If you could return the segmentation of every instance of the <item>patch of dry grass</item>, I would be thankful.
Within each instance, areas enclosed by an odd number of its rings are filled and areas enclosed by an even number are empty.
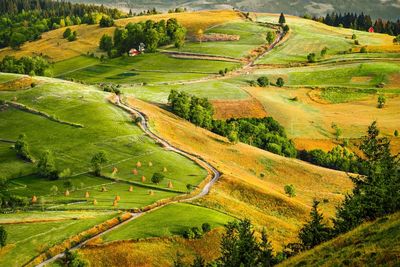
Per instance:
[[[20,50],[15,51],[10,48],[5,48],[0,50],[0,59],[7,55],[13,55],[17,57],[36,55],[46,55],[51,61],[55,62],[78,56],[90,52],[100,52],[98,49],[99,40],[104,33],[112,36],[116,27],[102,28],[97,25],[88,25],[84,24],[77,26],[71,26],[71,31],[77,31],[78,37],[77,41],[70,42],[63,38],[63,33],[66,28],[62,28],[50,31],[42,34],[42,38],[36,41],[30,42],[23,45]],[[200,29],[206,29],[212,26],[220,24],[240,18],[239,13],[227,10],[222,10],[218,11],[203,11],[152,15],[135,17],[117,20],[116,23],[117,26],[124,26],[131,22],[133,23],[148,20],[150,19],[156,21],[163,19],[175,18],[188,29],[189,34],[195,33]]]
[[[211,101],[214,108],[214,118],[217,119],[242,118],[262,118],[268,116],[260,102],[253,98],[250,99],[230,101],[232,100],[217,100]]]

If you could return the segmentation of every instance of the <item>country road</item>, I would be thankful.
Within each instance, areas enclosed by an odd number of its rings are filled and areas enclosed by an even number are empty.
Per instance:
[[[194,200],[202,197],[208,194],[213,184],[220,178],[221,174],[216,168],[206,161],[198,157],[173,146],[169,142],[152,132],[149,127],[148,121],[145,114],[138,110],[125,104],[121,101],[120,96],[117,96],[117,100],[115,104],[116,105],[124,110],[141,118],[139,123],[139,127],[151,138],[162,145],[164,148],[182,155],[193,161],[196,161],[200,165],[212,173],[212,177],[210,181],[203,187],[199,193],[191,197],[179,200],[172,201],[153,208],[147,211],[143,212],[131,213],[132,217],[125,221],[112,227],[107,230],[96,235],[76,245],[69,249],[72,251],[80,248],[92,240],[97,238],[118,228],[145,214],[170,204],[180,202],[186,202]],[[51,258],[35,266],[38,267],[42,267],[55,261],[65,256],[65,253],[59,253]]]

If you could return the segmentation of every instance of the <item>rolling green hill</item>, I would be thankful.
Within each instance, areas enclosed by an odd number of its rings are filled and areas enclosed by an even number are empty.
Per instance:
[[[350,232],[340,236],[311,250],[301,254],[284,262],[279,266],[397,266],[400,261],[400,213],[381,218],[373,222],[364,224]]]

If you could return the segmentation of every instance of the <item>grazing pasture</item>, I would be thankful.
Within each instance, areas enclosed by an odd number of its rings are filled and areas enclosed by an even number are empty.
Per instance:
[[[229,221],[235,220],[234,218],[228,215],[210,209],[190,204],[180,203],[178,204],[172,204],[143,215],[139,218],[120,227],[115,230],[101,237],[104,242],[108,242],[118,240],[124,240],[154,237],[159,237],[175,235],[182,235],[185,229],[197,226],[201,229],[201,225],[206,222],[210,224],[212,228],[221,227]]]
[[[8,234],[8,241],[6,246],[0,250],[1,266],[10,266],[15,267],[24,265],[34,257],[45,251],[49,248],[91,227],[115,216],[117,213],[104,212],[95,214],[91,212],[76,213],[68,215],[64,213],[56,212],[40,213],[39,217],[37,213],[31,213],[13,214],[13,220],[17,219],[21,219],[25,220],[41,218],[47,220],[65,218],[65,220],[56,221],[6,224],[4,226]],[[68,216],[76,219],[67,219]],[[3,215],[1,220],[4,221]],[[6,215],[5,217],[11,217]]]

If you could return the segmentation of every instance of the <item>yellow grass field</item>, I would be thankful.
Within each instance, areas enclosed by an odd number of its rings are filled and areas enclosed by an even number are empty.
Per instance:
[[[0,50],[0,59],[7,55],[13,55],[17,57],[37,55],[46,55],[51,61],[56,62],[91,52],[100,52],[98,49],[99,40],[103,34],[113,35],[115,27],[105,28],[100,28],[99,25],[88,25],[84,24],[77,26],[71,26],[71,31],[77,31],[78,35],[78,41],[70,42],[63,38],[62,35],[66,28],[62,28],[43,33],[41,39],[36,41],[27,43],[22,46],[20,50],[15,51],[10,48],[5,48]],[[192,34],[196,32],[200,29],[206,29],[210,27],[228,22],[233,20],[240,19],[240,14],[236,12],[227,10],[219,11],[205,11],[178,13],[173,13],[134,17],[130,18],[122,19],[116,21],[116,26],[124,26],[130,22],[134,23],[151,19],[157,21],[164,19],[175,18],[188,29],[188,33]]]
[[[214,108],[214,118],[217,119],[242,118],[262,118],[268,116],[260,102],[252,98],[251,99],[241,100],[217,100],[211,101]]]
[[[333,216],[336,205],[343,199],[343,194],[352,188],[352,183],[346,174],[339,172],[311,165],[295,159],[284,158],[260,149],[243,144],[230,144],[226,139],[191,124],[156,106],[131,98],[129,103],[146,113],[150,117],[151,128],[176,146],[199,155],[209,161],[223,173],[221,180],[213,187],[211,193],[198,201],[203,205],[226,212],[237,217],[248,217],[258,226],[265,226],[274,241],[274,246],[280,248],[284,243],[294,239],[298,229],[308,216],[309,210],[313,199],[326,199],[328,203],[323,204],[321,208],[327,216]],[[283,188],[287,184],[293,184],[298,192],[296,197],[290,198],[285,195]]]

